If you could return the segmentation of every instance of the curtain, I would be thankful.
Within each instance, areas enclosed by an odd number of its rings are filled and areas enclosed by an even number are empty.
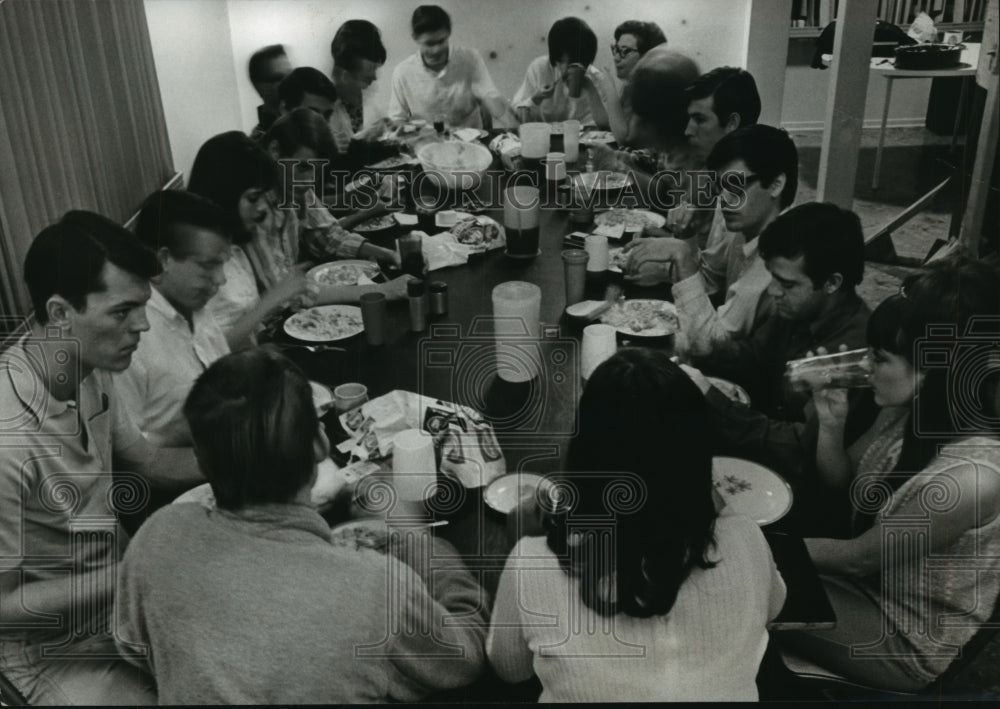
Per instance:
[[[24,257],[33,237],[69,209],[88,209],[122,223],[132,215],[145,196],[167,182],[174,172],[142,0],[10,0],[0,3],[0,280],[0,304],[4,318],[27,315],[31,307],[21,276]]]

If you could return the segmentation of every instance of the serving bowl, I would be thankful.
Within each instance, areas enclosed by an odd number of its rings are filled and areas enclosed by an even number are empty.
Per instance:
[[[479,186],[486,171],[492,163],[493,154],[482,144],[457,141],[427,143],[417,149],[417,157],[426,173],[432,173],[440,176],[445,186],[452,190],[460,189],[474,189]]]

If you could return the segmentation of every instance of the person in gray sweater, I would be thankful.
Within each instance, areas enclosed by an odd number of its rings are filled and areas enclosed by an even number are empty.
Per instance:
[[[353,538],[337,540],[309,500],[318,461],[327,458],[329,444],[316,417],[307,380],[291,361],[265,348],[230,354],[212,364],[196,382],[184,406],[200,464],[211,486],[217,504],[181,503],[159,510],[143,524],[128,548],[119,571],[117,599],[118,642],[132,662],[150,671],[156,679],[160,703],[278,704],[407,701],[473,683],[485,668],[484,646],[489,600],[466,568],[455,568],[456,550],[422,530],[394,536],[382,551]],[[435,559],[448,558],[447,568],[436,568]]]

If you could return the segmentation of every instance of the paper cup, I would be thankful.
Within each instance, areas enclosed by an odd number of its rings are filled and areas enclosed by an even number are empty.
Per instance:
[[[500,378],[509,382],[526,382],[538,376],[541,367],[539,346],[541,290],[537,285],[521,281],[510,281],[497,285],[492,292],[496,345],[496,363]]]
[[[585,248],[588,255],[587,271],[592,273],[603,272],[607,270],[609,266],[609,249],[607,237],[600,234],[589,234],[585,240]]]
[[[577,120],[573,119],[562,122],[564,127],[563,139],[565,158],[566,162],[571,163],[575,163],[579,158],[579,142],[581,130],[581,123]]]
[[[617,349],[615,328],[606,324],[593,324],[584,328],[582,346],[582,360],[581,369],[584,380],[589,379],[594,370],[603,362],[615,354]]]
[[[333,390],[335,410],[339,413],[344,413],[353,409],[365,403],[369,400],[366,385],[359,383],[346,383],[338,386]]]
[[[521,156],[526,159],[541,160],[550,150],[551,127],[548,123],[534,122],[520,124]]]
[[[437,469],[435,459],[433,440],[431,434],[420,429],[409,429],[397,433],[393,439],[392,483],[399,499],[406,502],[422,501],[433,496],[437,479]]]

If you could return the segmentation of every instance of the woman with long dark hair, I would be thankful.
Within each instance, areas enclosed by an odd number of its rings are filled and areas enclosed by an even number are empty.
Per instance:
[[[238,224],[232,254],[225,267],[226,282],[208,305],[234,350],[250,341],[262,322],[289,304],[355,302],[366,289],[384,290],[389,298],[402,297],[402,289],[396,281],[375,286],[315,286],[306,281],[303,259],[368,258],[395,261],[395,254],[337,226],[336,221],[310,190],[301,195],[300,209],[280,208],[278,194],[283,183],[276,159],[242,133],[235,130],[212,137],[200,148],[193,165],[188,189],[221,205]],[[298,109],[278,120],[269,133],[270,141],[281,156],[303,160],[326,156],[318,153],[331,143],[328,130],[319,118],[322,130],[311,134],[317,139],[309,140],[309,131],[297,129],[306,109]]]
[[[519,682],[537,673],[543,687],[542,701],[615,701],[756,700],[755,676],[767,642],[766,622],[779,612],[786,592],[759,527],[746,517],[718,514],[713,495],[710,430],[704,398],[687,376],[664,352],[625,348],[597,368],[589,380],[579,405],[579,432],[570,445],[566,474],[555,485],[562,508],[545,518],[546,536],[523,537],[513,549],[499,583],[487,651],[500,677]]]
[[[963,257],[934,263],[904,282],[902,292],[884,301],[873,313],[868,328],[873,392],[881,411],[873,426],[846,450],[842,441],[847,409],[845,390],[823,390],[813,393],[819,422],[817,470],[830,488],[850,491],[854,510],[852,539],[812,539],[807,542],[839,620],[835,630],[783,634],[781,639],[829,669],[869,685],[892,690],[915,691],[937,679],[991,613],[1000,591],[1000,413],[996,409],[1000,355],[988,335],[1000,320],[1000,277],[992,266]],[[947,615],[961,616],[961,622],[946,622]],[[867,657],[852,652],[858,648],[870,650]],[[965,561],[949,567],[948,559]]]

